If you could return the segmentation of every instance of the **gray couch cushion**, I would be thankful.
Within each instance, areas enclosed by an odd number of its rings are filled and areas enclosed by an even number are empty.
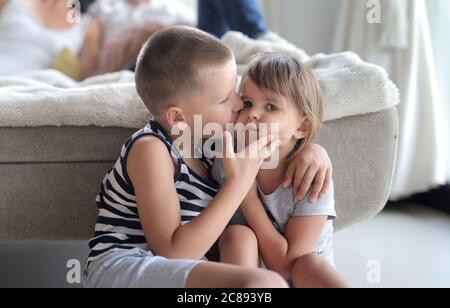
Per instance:
[[[137,130],[133,129],[110,127],[106,128],[96,127],[40,127],[10,128],[0,127],[0,163],[26,163],[49,162],[84,162],[107,161],[114,161],[120,152],[120,148],[127,138]]]

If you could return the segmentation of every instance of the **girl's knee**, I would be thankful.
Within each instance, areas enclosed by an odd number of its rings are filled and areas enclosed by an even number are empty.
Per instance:
[[[315,269],[319,269],[323,266],[326,261],[317,255],[313,253],[310,253],[299,258],[294,262],[292,270],[297,272],[301,271],[302,272],[307,272],[315,270]]]

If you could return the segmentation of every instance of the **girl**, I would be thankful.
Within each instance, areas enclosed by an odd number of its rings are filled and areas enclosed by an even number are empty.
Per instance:
[[[260,265],[259,251],[266,266],[282,275],[286,280],[292,280],[294,287],[343,287],[347,285],[335,269],[333,263],[332,240],[333,230],[332,221],[336,216],[332,187],[314,206],[305,199],[298,201],[291,185],[288,189],[283,186],[284,176],[291,158],[314,139],[321,124],[322,114],[322,98],[319,84],[311,71],[297,60],[267,52],[253,60],[247,72],[244,76],[241,91],[244,107],[240,112],[237,122],[244,124],[249,129],[258,131],[258,126],[264,124],[270,127],[278,126],[281,144],[279,150],[279,166],[273,170],[260,170],[255,184],[241,206],[242,213],[251,229],[243,226],[232,226],[225,231],[220,241],[221,261],[226,263],[256,267]]]

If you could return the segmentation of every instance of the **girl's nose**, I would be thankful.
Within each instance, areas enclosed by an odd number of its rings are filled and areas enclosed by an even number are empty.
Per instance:
[[[259,120],[260,117],[257,111],[255,110],[251,110],[248,116],[248,119],[251,120]]]

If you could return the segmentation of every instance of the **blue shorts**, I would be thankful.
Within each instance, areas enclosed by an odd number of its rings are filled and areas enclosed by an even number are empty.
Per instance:
[[[83,285],[87,288],[185,288],[188,277],[192,270],[204,261],[180,260],[170,260],[162,257],[154,256],[151,252],[140,249],[134,249],[130,250],[120,250],[112,252],[91,263],[84,273],[83,278]]]

